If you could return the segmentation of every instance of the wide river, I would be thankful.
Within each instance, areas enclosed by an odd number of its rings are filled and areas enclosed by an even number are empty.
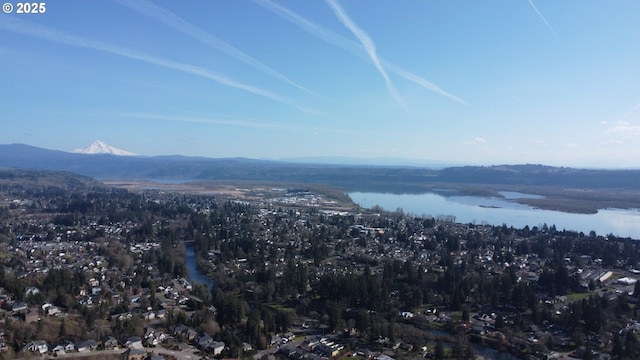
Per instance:
[[[640,239],[640,209],[625,210],[621,209],[600,209],[597,214],[578,214],[539,209],[516,203],[513,199],[529,197],[536,197],[534,195],[511,192],[500,192],[506,198],[469,196],[459,196],[452,192],[446,196],[439,193],[409,194],[399,194],[354,192],[348,194],[354,202],[365,208],[370,208],[377,205],[386,210],[394,211],[400,208],[406,213],[421,216],[430,216],[435,217],[451,215],[455,217],[455,221],[459,223],[489,224],[499,226],[503,224],[517,228],[522,228],[527,225],[531,227],[536,226],[540,228],[545,222],[548,226],[555,225],[558,230],[569,230],[581,232],[588,234],[593,230],[599,235],[606,235],[611,234],[622,237],[630,237],[634,239]]]

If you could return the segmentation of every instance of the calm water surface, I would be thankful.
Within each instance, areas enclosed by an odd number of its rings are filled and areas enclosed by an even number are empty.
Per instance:
[[[514,199],[540,196],[513,192],[500,192],[505,198],[469,196],[461,196],[451,192],[452,196],[445,196],[440,193],[410,194],[396,194],[355,192],[349,194],[353,201],[363,207],[370,208],[377,205],[387,210],[393,211],[400,208],[407,213],[436,217],[443,215],[453,215],[458,223],[490,224],[499,226],[504,224],[518,228],[547,225],[555,225],[558,230],[572,230],[587,234],[593,230],[599,235],[611,234],[622,237],[630,237],[634,239],[640,239],[640,210],[602,209],[596,214],[577,214],[537,209],[514,202]]]
[[[185,246],[185,263],[189,279],[193,283],[197,283],[204,284],[208,285],[209,289],[212,289],[214,285],[214,281],[205,274],[200,271],[197,266],[197,260],[196,262],[195,252],[193,244],[189,244]]]

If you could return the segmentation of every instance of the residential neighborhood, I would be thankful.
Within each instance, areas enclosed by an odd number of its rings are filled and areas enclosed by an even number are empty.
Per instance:
[[[623,360],[640,348],[636,334],[640,327],[636,306],[639,296],[640,250],[634,240],[557,230],[553,224],[524,229],[457,223],[450,217],[430,218],[358,207],[306,189],[238,189],[236,194],[200,194],[96,188],[76,194],[59,190],[29,197],[15,187],[7,186],[1,191],[0,244],[4,266],[0,278],[0,348],[3,357],[53,356],[94,353],[114,354],[123,358],[261,358],[322,359],[346,356],[382,359],[425,358],[467,358],[505,356],[530,359],[582,357]]]

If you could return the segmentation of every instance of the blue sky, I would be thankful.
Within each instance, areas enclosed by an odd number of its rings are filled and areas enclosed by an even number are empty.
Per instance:
[[[110,1],[48,0],[45,14],[0,14],[0,143],[22,143],[69,152],[99,139],[118,148],[145,155],[181,154],[191,156],[269,158],[328,156],[372,159],[397,158],[468,164],[502,164],[531,163],[583,167],[640,167],[640,25],[640,1],[568,0],[453,1],[428,0],[374,1],[352,0],[301,1],[265,0]]]

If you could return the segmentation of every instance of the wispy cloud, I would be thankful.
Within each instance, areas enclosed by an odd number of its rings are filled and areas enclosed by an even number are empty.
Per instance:
[[[421,77],[399,67],[393,64],[386,61],[382,60],[383,63],[387,68],[405,79],[415,83],[426,89],[454,100],[465,105],[469,105],[467,102],[460,98],[447,92],[439,87],[433,83]]]
[[[332,45],[342,48],[357,56],[362,56],[364,50],[361,44],[359,44],[340,35],[317,24],[269,0],[252,0],[257,4],[269,10],[288,21],[293,23],[304,30]]]
[[[256,128],[260,129],[269,128],[288,128],[287,126],[270,123],[246,120],[222,115],[206,116],[195,116],[171,115],[152,113],[124,113],[116,115],[125,118],[148,120],[154,120],[189,123],[195,123],[215,125],[222,125],[238,127]]]
[[[346,27],[357,37],[367,53],[370,59],[383,78],[390,94],[402,107],[406,108],[406,103],[393,84],[379,58],[377,54],[375,43],[366,32],[355,24],[338,2],[334,0],[326,0],[326,2],[336,15],[342,24]]]
[[[255,3],[271,11],[286,20],[291,22],[304,30],[328,43],[345,50],[358,57],[369,60],[369,58],[363,45],[348,39],[309,20],[290,10],[268,0],[254,0]],[[468,103],[460,98],[444,90],[435,84],[396,65],[380,57],[377,57],[387,69],[404,78],[419,85],[428,90],[439,94],[454,100],[463,104],[468,105]]]
[[[609,133],[616,136],[628,139],[640,139],[640,126],[631,124],[625,121],[620,121],[614,126],[608,130]]]
[[[481,137],[476,137],[472,140],[464,141],[463,144],[468,145],[478,145],[487,143],[487,141],[485,138]]]
[[[640,108],[640,103],[639,103],[635,105],[635,106],[625,113],[623,117],[626,118],[630,116],[632,114],[637,110]]]
[[[101,51],[159,66],[170,69],[179,71],[214,81],[226,86],[238,89],[263,97],[294,107],[300,110],[308,113],[317,114],[317,112],[297,104],[291,100],[282,96],[261,88],[239,82],[216,72],[197,66],[173,61],[148,55],[140,52],[101,41],[84,38],[77,35],[57,30],[32,23],[12,17],[6,17],[0,24],[0,28],[8,31],[59,43]]]
[[[512,96],[513,99],[517,102],[524,106],[529,107],[529,105],[521,99],[520,98],[516,96]]]
[[[0,47],[0,56],[2,56],[8,58],[14,59],[19,56],[23,56],[25,55],[21,52],[13,49],[5,48],[1,46]]]
[[[532,0],[528,0],[529,3],[534,10],[538,16],[544,23],[547,27],[553,34],[558,40],[559,38],[559,37],[553,28],[550,24],[538,9],[535,5]]]
[[[141,112],[129,112],[123,113],[108,114],[110,118],[116,117],[123,118],[144,120],[157,121],[162,121],[216,125],[261,129],[299,130],[331,132],[344,132],[344,129],[335,129],[312,127],[308,127],[289,124],[281,124],[251,120],[236,117],[227,115],[211,114],[178,115]]]
[[[251,56],[220,39],[201,28],[187,21],[175,14],[146,0],[114,0],[114,1],[135,11],[141,14],[152,18],[185,34],[186,35],[222,52],[260,71],[281,81],[306,92],[310,94],[317,95],[316,93],[298,84],[286,76],[268,66]]]

